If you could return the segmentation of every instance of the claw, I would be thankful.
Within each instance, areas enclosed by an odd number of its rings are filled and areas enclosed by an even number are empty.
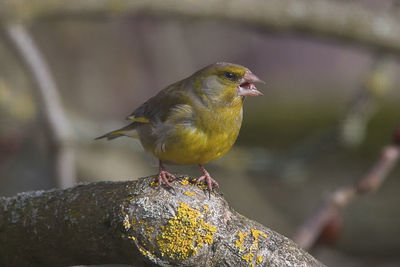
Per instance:
[[[214,180],[201,164],[199,164],[199,166],[202,172],[203,172],[203,176],[199,177],[196,182],[196,184],[204,180],[206,181],[207,187],[210,192],[213,190],[213,186],[215,186],[217,188],[219,187],[218,183]]]
[[[172,186],[169,182],[168,178],[170,178],[173,180],[177,178],[172,174],[167,171],[166,170],[163,165],[161,161],[159,161],[159,168],[158,181],[159,185],[165,184],[168,188],[172,188]]]

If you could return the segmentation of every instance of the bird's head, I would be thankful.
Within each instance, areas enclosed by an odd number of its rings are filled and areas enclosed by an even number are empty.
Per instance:
[[[257,87],[253,84],[258,82],[265,83],[251,72],[248,68],[235,64],[223,62],[219,62],[208,66],[199,71],[192,76],[194,79],[194,85],[195,91],[204,97],[206,97],[215,103],[216,102],[220,103],[222,102],[229,103],[238,97],[243,98],[247,96],[260,96],[263,94],[255,88]]]

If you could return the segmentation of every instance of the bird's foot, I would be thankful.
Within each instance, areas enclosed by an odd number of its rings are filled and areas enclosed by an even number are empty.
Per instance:
[[[168,178],[171,178],[173,180],[177,178],[172,174],[165,170],[161,170],[159,173],[158,178],[159,185],[165,184],[167,187],[171,188],[172,186],[169,182]]]
[[[165,184],[168,188],[172,188],[172,186],[169,182],[168,178],[172,178],[170,179],[174,180],[177,178],[174,175],[165,170],[165,169],[161,163],[160,161],[159,173],[158,176],[158,181],[159,185]]]
[[[213,186],[217,188],[219,187],[218,183],[212,178],[208,172],[203,166],[199,164],[199,166],[202,172],[203,172],[203,176],[199,177],[196,182],[196,184],[204,180],[206,182],[208,190],[211,192],[213,190]]]

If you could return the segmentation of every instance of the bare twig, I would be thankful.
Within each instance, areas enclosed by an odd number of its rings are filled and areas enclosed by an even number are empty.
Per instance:
[[[20,24],[7,24],[5,27],[6,36],[22,61],[26,66],[32,77],[37,89],[37,99],[42,110],[47,128],[48,138],[49,143],[54,154],[53,162],[57,186],[64,188],[71,186],[76,182],[74,153],[71,142],[71,131],[64,111],[60,99],[57,88],[47,64],[31,36],[24,26]]]
[[[350,102],[339,127],[340,142],[348,146],[358,146],[364,139],[367,124],[371,117],[375,114],[379,104],[377,99],[388,92],[393,81],[393,72],[390,63],[390,57],[388,54],[380,52],[374,52],[371,65],[364,78],[361,82],[356,93]]]
[[[362,177],[357,184],[343,188],[340,188],[330,194],[324,198],[316,209],[312,214],[298,230],[292,239],[301,247],[306,250],[312,247],[326,226],[337,218],[340,213],[342,208],[350,203],[356,196],[377,190],[399,158],[400,154],[400,147],[397,143],[383,148],[380,156],[377,161],[365,176]]]
[[[214,0],[192,1],[170,0],[107,0],[87,1],[75,0],[50,2],[42,0],[33,1],[29,0],[19,0],[18,2],[12,1],[0,1],[0,20],[50,18],[70,16],[82,16],[86,17],[134,14],[141,13],[205,19],[215,19],[236,22],[264,30],[272,30],[280,32],[300,32],[315,36],[322,36],[350,42],[380,50],[400,54],[400,20],[397,14],[392,11],[388,12],[372,10],[356,2],[323,0],[250,0],[246,1],[236,0]]]
[[[147,177],[135,181],[114,183],[106,182],[79,185],[69,189],[24,193],[12,198],[0,198],[0,266],[65,266],[83,264],[131,264],[135,266],[305,266],[324,266],[290,240],[262,225],[248,219],[232,210],[219,192],[208,194],[202,185],[196,185],[191,182],[192,178],[181,178],[172,182],[174,190],[168,190],[154,185],[155,177]]]

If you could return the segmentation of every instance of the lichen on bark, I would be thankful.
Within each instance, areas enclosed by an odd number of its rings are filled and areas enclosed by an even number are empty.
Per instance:
[[[153,176],[134,181],[113,183],[104,182],[79,185],[65,190],[55,190],[36,193],[24,193],[12,198],[0,198],[0,206],[2,210],[0,217],[0,266],[30,266],[39,264],[45,266],[61,266],[91,264],[104,264],[117,263],[139,266],[324,266],[306,252],[297,247],[295,243],[268,228],[246,218],[233,210],[218,191],[209,194],[203,185],[195,185],[192,178],[182,177],[172,182],[173,190],[158,186]]]

